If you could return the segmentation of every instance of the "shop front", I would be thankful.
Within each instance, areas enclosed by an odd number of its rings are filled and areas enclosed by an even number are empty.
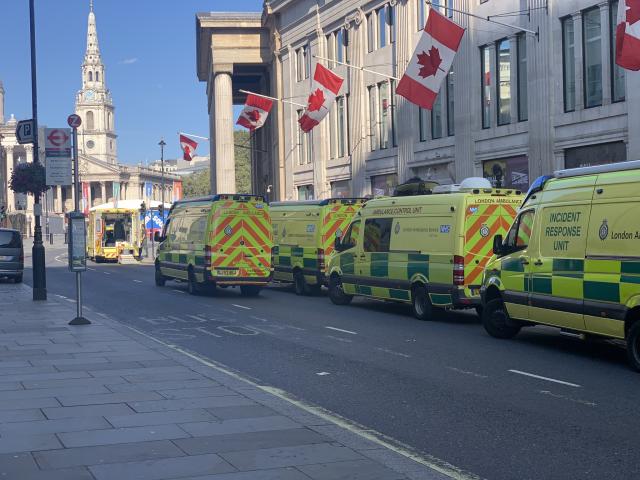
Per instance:
[[[529,187],[529,174],[528,157],[524,155],[520,156],[491,160],[483,162],[483,176],[491,181],[492,185],[497,188],[510,188],[523,191],[527,191]]]

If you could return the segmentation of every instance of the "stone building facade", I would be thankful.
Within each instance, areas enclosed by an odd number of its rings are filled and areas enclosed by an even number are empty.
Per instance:
[[[216,112],[244,99],[237,89],[245,88],[303,104],[307,102],[316,61],[329,66],[346,80],[329,116],[308,135],[301,132],[296,121],[303,107],[278,102],[265,126],[253,136],[255,150],[266,180],[254,183],[255,190],[263,191],[266,183],[274,184],[279,199],[390,194],[396,184],[415,176],[450,184],[471,176],[485,176],[500,184],[525,189],[535,177],[560,168],[640,158],[640,74],[619,69],[613,61],[617,0],[437,0],[427,3],[420,0],[267,0],[262,14],[202,13],[197,15],[198,77],[207,83],[212,138],[225,138],[234,125]],[[432,112],[420,109],[394,93],[395,86],[408,64],[430,8],[437,8],[467,30],[451,71]],[[222,141],[225,147],[212,143],[212,171],[230,168],[229,142]],[[350,63],[384,75],[346,67],[317,57]],[[514,28],[482,20],[489,16]]]

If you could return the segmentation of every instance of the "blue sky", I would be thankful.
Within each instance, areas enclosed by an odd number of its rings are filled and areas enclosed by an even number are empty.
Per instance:
[[[100,48],[106,68],[107,85],[112,93],[116,110],[116,131],[118,138],[119,162],[136,163],[159,158],[158,142],[163,135],[167,142],[165,158],[175,158],[180,153],[176,131],[184,131],[208,137],[207,102],[204,83],[199,82],[196,75],[195,52],[195,13],[206,11],[262,11],[262,0],[94,0]],[[89,0],[36,0],[36,26],[39,122],[51,127],[66,126],[66,118],[74,109],[75,95],[81,86],[81,65],[86,47],[86,34]],[[0,0],[0,76],[5,88],[5,117],[13,113],[19,119],[31,118],[31,92],[29,58],[28,0]],[[198,153],[209,153],[206,142],[198,146]]]

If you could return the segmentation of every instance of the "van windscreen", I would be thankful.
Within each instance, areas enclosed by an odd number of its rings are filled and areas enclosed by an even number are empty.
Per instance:
[[[0,231],[0,248],[21,248],[21,240],[20,236],[18,232],[8,231]]]

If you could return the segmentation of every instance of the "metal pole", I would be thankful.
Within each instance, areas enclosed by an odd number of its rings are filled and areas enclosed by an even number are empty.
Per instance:
[[[353,65],[348,63],[339,61],[316,55],[313,55],[313,58],[326,61],[331,63],[331,62],[345,66],[354,69],[359,70],[381,76],[382,77],[395,80],[400,82],[400,78],[390,75],[379,72],[360,66]]]
[[[239,89],[239,92],[249,94],[268,99],[281,102],[290,104],[296,106],[303,107],[303,108],[308,106],[306,105],[305,105],[291,101],[278,98],[254,92],[241,89]]]
[[[32,249],[33,285],[33,301],[47,300],[45,260],[45,250],[42,238],[40,195],[34,195],[34,210],[35,218],[34,241]],[[29,0],[30,20],[31,73],[32,93],[32,114],[34,125],[34,141],[33,145],[34,151],[34,164],[39,164],[39,141],[37,106],[37,83],[36,60],[35,27],[34,0]]]
[[[164,163],[164,147],[166,144],[162,138],[158,145],[161,147],[161,185],[162,189],[161,196],[161,206],[160,210],[161,214],[161,218],[164,222],[164,217],[165,195],[165,186]]]
[[[75,126],[72,130],[73,148],[74,183],[75,194],[74,203],[74,208],[76,213],[80,213],[80,205],[79,196],[80,190],[79,167],[77,133],[77,129]],[[76,292],[77,316],[69,322],[69,325],[83,325],[92,324],[89,320],[83,317],[82,313],[82,303],[81,272],[77,271],[76,273]],[[71,225],[71,221],[69,221],[69,228]],[[68,229],[68,233],[71,234],[70,229]]]

